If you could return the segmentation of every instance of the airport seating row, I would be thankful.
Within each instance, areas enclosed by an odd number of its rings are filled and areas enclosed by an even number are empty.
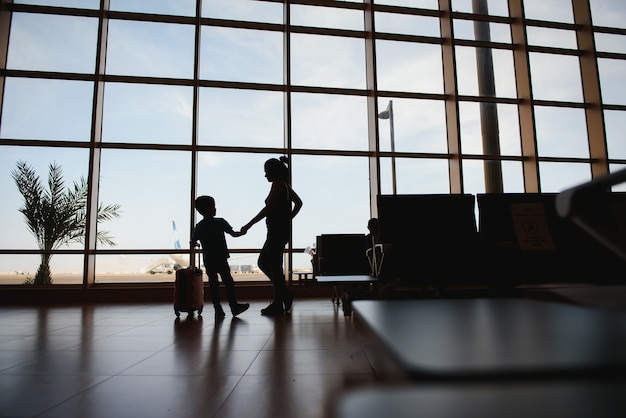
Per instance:
[[[325,234],[317,237],[317,252],[314,268],[316,276],[370,274],[386,282],[394,281],[405,286],[435,286],[441,288],[459,285],[483,285],[500,288],[511,288],[522,285],[557,283],[622,284],[625,278],[620,273],[625,261],[570,220],[559,216],[556,209],[557,193],[499,193],[495,194],[452,194],[378,195],[379,241],[384,252],[380,274],[373,274],[372,266],[365,254],[372,244],[365,234]],[[619,230],[626,237],[626,193],[606,193],[602,218],[608,229]]]

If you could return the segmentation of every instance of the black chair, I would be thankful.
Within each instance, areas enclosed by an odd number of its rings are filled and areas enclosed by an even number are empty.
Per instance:
[[[365,251],[369,248],[367,239],[365,234],[323,234],[316,237],[316,247],[317,271],[319,275],[340,275],[371,274],[370,265]]]
[[[426,194],[422,195],[378,195],[378,213],[381,241],[392,249],[389,259],[385,254],[385,263],[390,263],[386,279],[399,280],[403,285],[444,287],[450,285],[474,283],[482,278],[483,260],[476,226],[475,209],[475,196],[470,194]]]
[[[556,211],[556,193],[495,193],[493,194],[478,194],[477,199],[479,210],[479,229],[490,280],[496,286],[511,287],[526,284],[572,283],[600,283],[610,278],[607,274],[617,259],[597,242],[592,239],[570,221],[559,216]]]

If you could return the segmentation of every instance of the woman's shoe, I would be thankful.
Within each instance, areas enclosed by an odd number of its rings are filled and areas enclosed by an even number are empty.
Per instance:
[[[261,309],[261,314],[264,315],[282,315],[284,312],[283,307],[271,302],[270,306],[269,304],[266,308]]]

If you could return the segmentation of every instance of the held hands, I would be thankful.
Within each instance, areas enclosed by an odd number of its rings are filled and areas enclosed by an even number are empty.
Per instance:
[[[233,231],[233,233],[231,235],[234,237],[241,237],[239,236],[245,235],[246,232],[244,231]]]

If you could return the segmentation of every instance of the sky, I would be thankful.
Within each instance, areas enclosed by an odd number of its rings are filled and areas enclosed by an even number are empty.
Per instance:
[[[171,225],[175,221],[182,246],[188,242],[191,222],[189,205],[190,155],[179,151],[148,151],[104,149],[102,153],[100,202],[121,204],[122,218],[104,225],[122,249],[172,249],[175,238]],[[313,246],[316,235],[334,233],[365,233],[369,212],[368,160],[363,157],[312,156],[293,156],[293,185],[304,201],[303,211],[294,221],[294,247]],[[90,136],[92,84],[80,81],[17,79],[7,79],[0,131],[0,138],[88,141]],[[191,142],[192,92],[191,87],[109,83],[105,88],[103,141],[185,145]],[[198,144],[211,145],[283,147],[283,95],[279,92],[234,90],[203,87],[200,91]],[[14,16],[7,67],[11,69],[88,73],[94,72],[97,19],[27,14]],[[193,26],[114,21],[110,22],[106,74],[186,78],[193,77]],[[200,73],[202,79],[282,84],[282,33],[226,28],[206,28],[202,30]],[[367,151],[366,98],[326,94],[294,93],[292,97],[292,147],[319,150]],[[199,155],[198,193],[216,197],[218,214],[238,229],[261,209],[270,187],[263,174],[263,161],[278,155],[206,152]],[[0,193],[5,197],[0,213],[3,233],[0,243],[4,249],[37,249],[18,210],[23,202],[10,176],[18,159],[30,163],[45,182],[50,162],[61,164],[68,185],[87,174],[87,149],[13,147],[4,145],[0,157]],[[296,34],[292,35],[292,84],[365,89],[363,40]],[[377,41],[378,89],[443,94],[439,46],[401,42]],[[394,98],[395,149],[404,152],[446,153],[445,110],[439,101]],[[581,109],[538,108],[536,115],[539,154],[548,156],[587,157],[584,115]],[[530,55],[535,97],[543,100],[583,101],[576,59],[536,53]],[[398,193],[448,193],[447,165],[444,160],[415,161],[397,158]],[[281,4],[235,0],[203,1],[203,16],[282,23]],[[292,7],[292,24],[361,30],[362,16],[356,11],[331,12],[301,5]],[[587,168],[579,164],[542,163],[542,190],[554,193],[591,178]],[[599,60],[604,103],[626,105],[626,61]],[[383,13],[375,15],[379,31],[427,36],[440,36],[436,18],[397,17]],[[194,15],[194,1],[111,1],[111,10]],[[573,23],[570,0],[524,0],[526,18]],[[464,153],[482,153],[478,104],[461,102],[460,113]],[[498,108],[502,154],[520,155],[516,107],[504,104]],[[621,0],[591,0],[594,24],[626,28],[626,4]],[[459,46],[457,52],[459,94],[478,95],[473,49]],[[512,53],[496,50],[494,58],[497,95],[515,98]],[[618,111],[606,112],[609,154],[614,158],[626,159],[625,120]],[[541,46],[576,48],[576,39],[568,30],[529,29],[529,43]],[[484,193],[482,162],[470,161],[463,165],[467,193]],[[231,248],[260,248],[266,231],[261,222],[244,237],[227,239]],[[509,192],[523,192],[521,163],[509,162],[503,165],[505,189]],[[0,256],[0,271],[33,270],[33,256]],[[599,51],[626,53],[623,35],[602,35],[595,39]],[[52,266],[60,271],[80,271],[81,261],[77,256],[56,255]],[[99,1],[14,1],[20,3],[98,8]],[[386,0],[377,3],[436,9],[437,0]],[[390,160],[382,160],[382,193],[392,193]],[[390,151],[390,121],[380,120],[380,149]],[[459,21],[454,27],[457,38],[473,39],[473,26]],[[492,40],[511,42],[505,25],[492,24]],[[505,1],[488,2],[491,14],[506,15]],[[471,12],[471,0],[452,0],[454,11]],[[296,256],[296,266],[307,267],[311,257],[304,253]],[[240,263],[255,264],[255,255],[246,255]],[[386,109],[389,98],[379,100],[379,109]],[[104,272],[116,267],[101,263]],[[127,260],[130,270],[135,262]]]

